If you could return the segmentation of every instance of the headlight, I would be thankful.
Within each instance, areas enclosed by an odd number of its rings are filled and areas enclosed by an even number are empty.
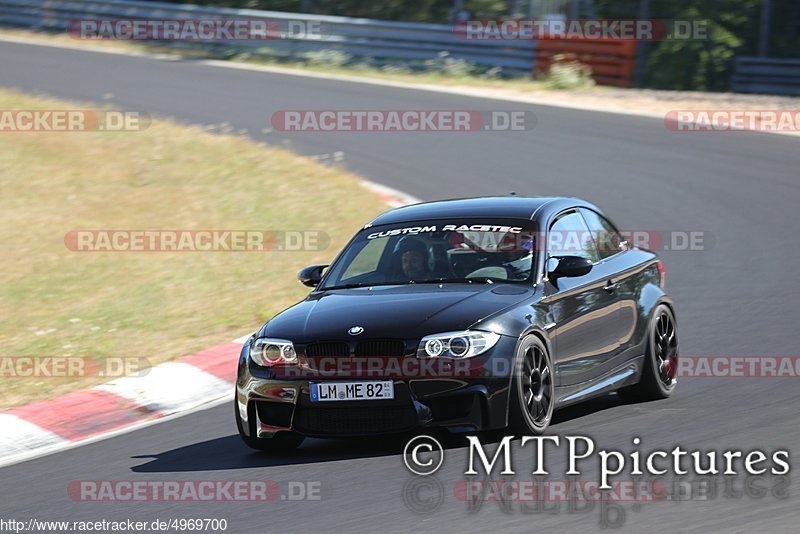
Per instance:
[[[267,367],[279,364],[289,364],[297,362],[297,356],[292,342],[286,340],[266,338],[259,338],[254,341],[250,349],[250,359],[258,365]]]
[[[471,331],[462,331],[437,334],[424,337],[420,342],[417,352],[417,358],[429,358],[442,357],[454,359],[469,358],[480,354],[492,348],[500,338],[500,335],[491,332]]]

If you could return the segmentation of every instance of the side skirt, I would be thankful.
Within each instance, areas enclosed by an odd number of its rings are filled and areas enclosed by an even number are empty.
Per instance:
[[[574,404],[605,394],[636,383],[640,380],[644,361],[644,355],[640,355],[628,361],[620,366],[597,378],[577,384],[555,388],[556,403],[555,408],[561,408]]]

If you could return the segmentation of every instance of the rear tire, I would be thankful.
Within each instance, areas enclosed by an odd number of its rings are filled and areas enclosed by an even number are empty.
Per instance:
[[[514,371],[511,381],[511,391],[509,401],[509,429],[516,434],[523,435],[540,435],[544,433],[552,419],[555,397],[552,364],[544,344],[538,337],[532,335],[525,338],[520,342],[515,360]]]
[[[235,416],[238,432],[241,438],[246,445],[254,450],[273,452],[290,451],[295,449],[300,446],[304,440],[304,436],[298,434],[290,431],[282,431],[277,433],[271,438],[262,438],[254,437],[254,425],[251,425],[249,436],[244,433],[244,424],[240,417],[238,403],[235,399],[234,404]]]
[[[648,329],[647,350],[644,361],[642,375],[639,383],[618,390],[618,394],[624,401],[635,402],[668,398],[674,390],[677,383],[678,355],[677,331],[674,314],[668,306],[661,304],[654,309]]]

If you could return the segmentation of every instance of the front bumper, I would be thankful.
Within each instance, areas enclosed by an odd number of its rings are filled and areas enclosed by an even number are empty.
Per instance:
[[[253,365],[247,357],[249,342],[245,344],[240,356],[236,391],[237,403],[244,433],[261,438],[269,438],[279,431],[291,431],[313,437],[345,437],[399,433],[421,427],[444,427],[454,431],[471,431],[504,428],[507,424],[507,411],[510,380],[517,342],[516,338],[503,336],[488,353],[451,366],[444,360],[436,362],[439,366],[437,373],[423,373],[415,365],[399,374],[359,376],[296,376],[303,373],[283,373]],[[394,384],[394,400],[311,402],[308,384],[312,382],[331,382],[338,381],[392,380]],[[403,358],[417,358],[408,355]]]

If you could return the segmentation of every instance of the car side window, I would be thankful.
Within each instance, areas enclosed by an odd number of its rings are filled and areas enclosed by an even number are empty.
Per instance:
[[[560,215],[551,226],[547,239],[548,250],[551,257],[578,256],[594,262],[599,261],[599,256],[593,239],[586,224],[580,214],[576,211],[570,211]]]
[[[597,246],[598,252],[600,259],[604,259],[612,256],[627,249],[627,243],[612,223],[594,211],[587,209],[581,208],[580,213],[584,218]]]

